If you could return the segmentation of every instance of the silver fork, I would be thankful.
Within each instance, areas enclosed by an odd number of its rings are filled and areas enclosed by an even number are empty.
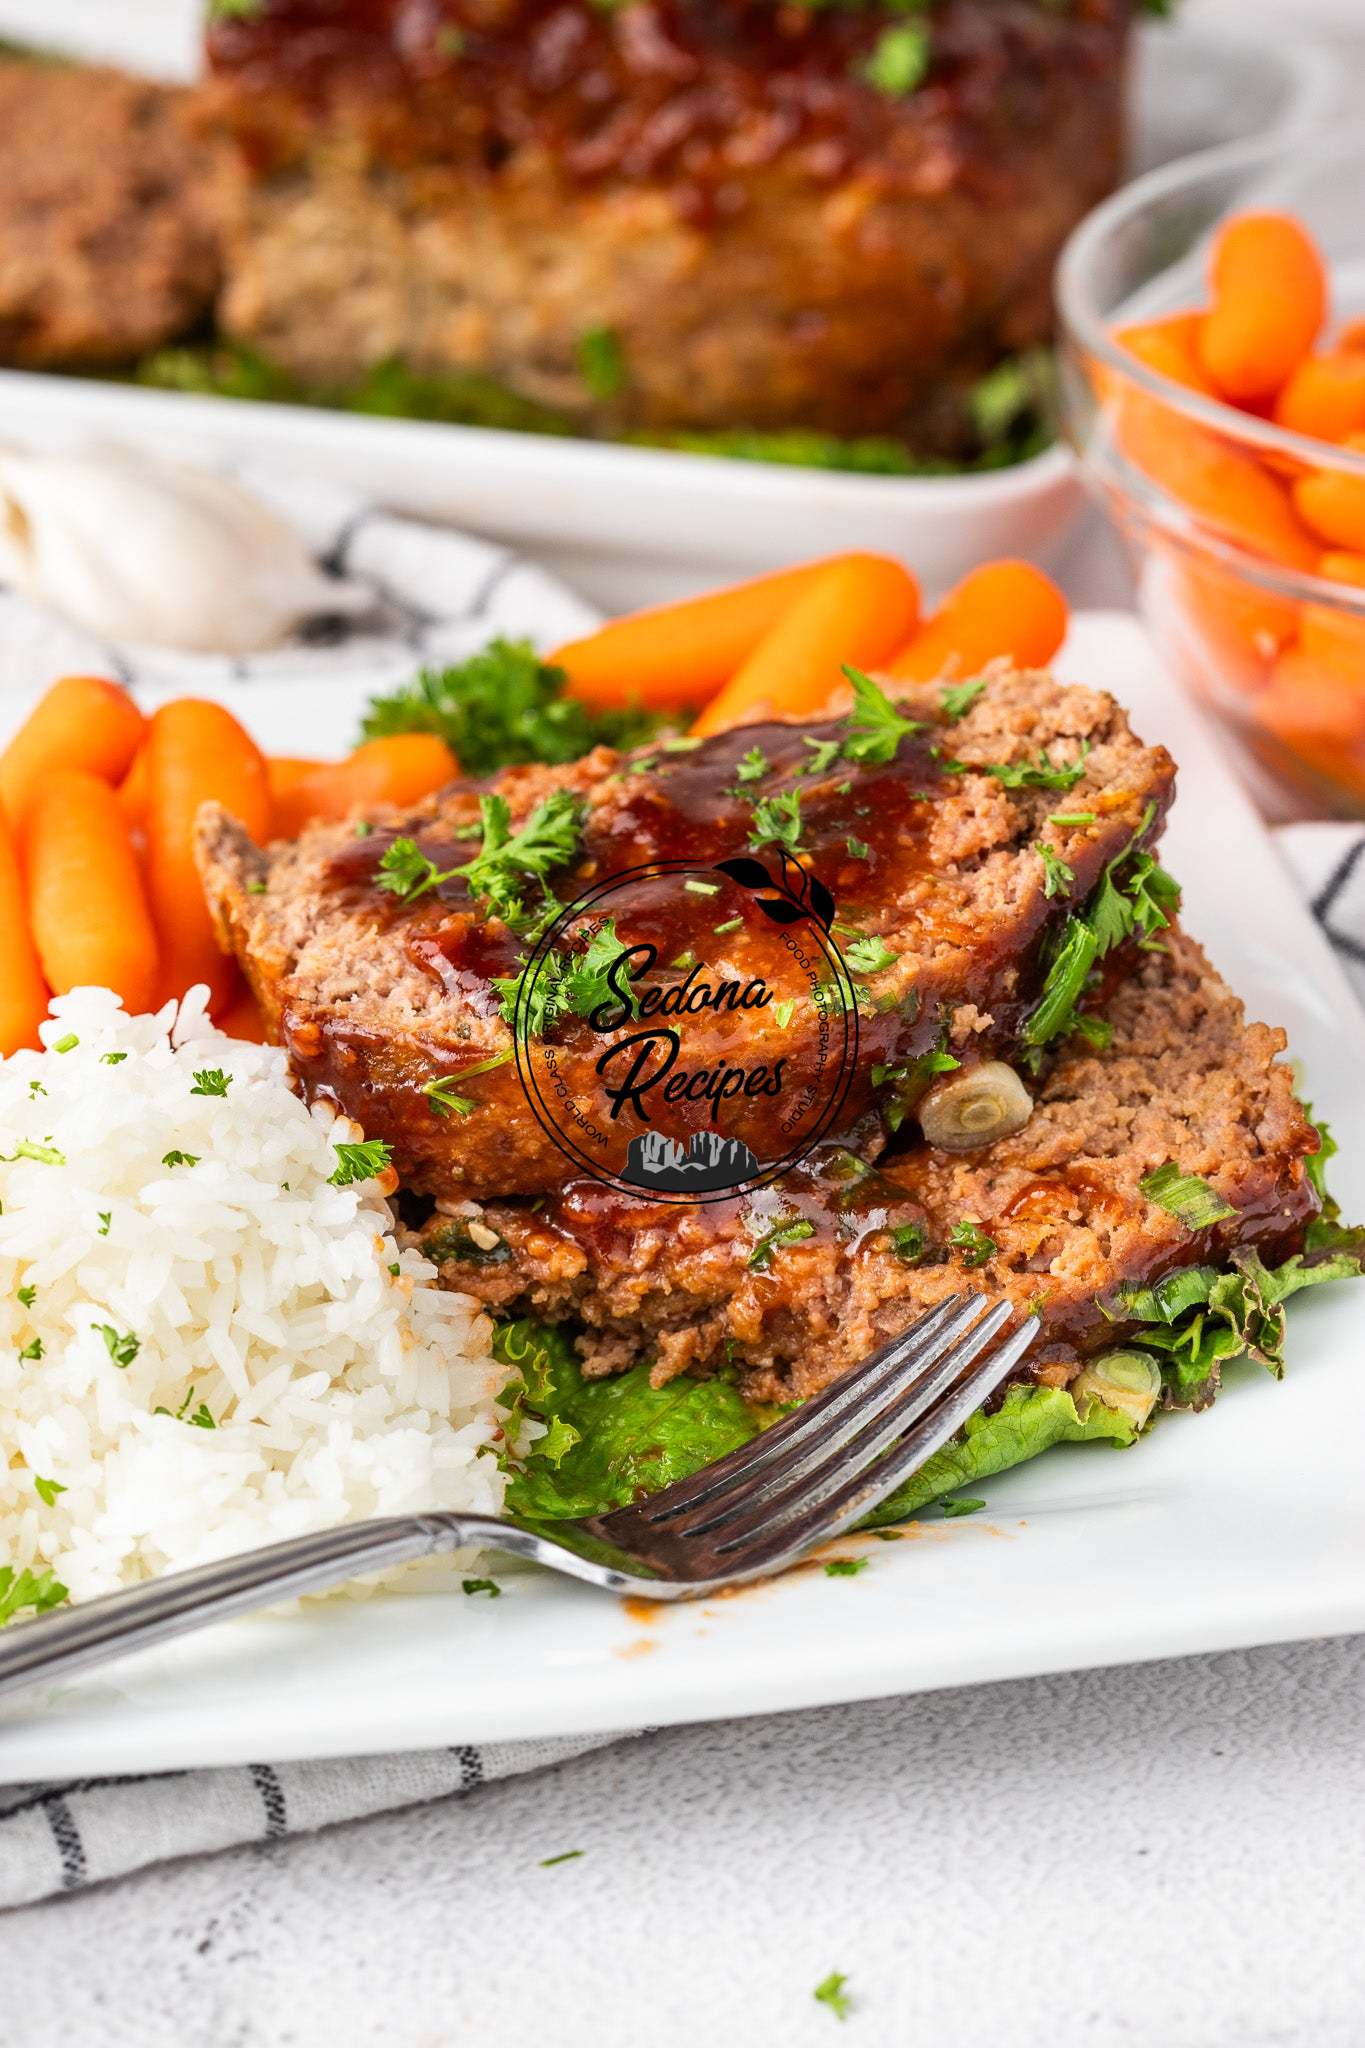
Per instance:
[[[949,1298],[814,1399],[736,1451],[639,1503],[599,1517],[545,1523],[438,1512],[341,1525],[165,1577],[5,1629],[0,1638],[0,1693],[73,1672],[247,1611],[471,1544],[525,1559],[614,1592],[665,1601],[700,1596],[780,1571],[814,1545],[846,1531],[880,1504],[961,1427],[1016,1366],[1040,1326],[1030,1317],[997,1344],[1014,1311],[974,1295]]]

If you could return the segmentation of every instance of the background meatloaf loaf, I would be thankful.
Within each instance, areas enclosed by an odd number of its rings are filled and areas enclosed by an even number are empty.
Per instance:
[[[554,792],[574,791],[582,804],[581,838],[550,884],[561,903],[623,870],[679,858],[709,867],[699,893],[675,879],[640,892],[614,920],[621,941],[656,945],[650,982],[680,981],[689,958],[724,976],[760,975],[785,997],[794,968],[783,930],[755,913],[748,892],[709,864],[747,852],[778,859],[759,827],[776,799],[799,797],[798,838],[804,868],[833,894],[839,937],[861,996],[857,1057],[842,1114],[847,1126],[882,1092],[911,1112],[922,1057],[947,1048],[963,1063],[1016,1050],[1044,978],[1046,943],[1138,837],[1150,844],[1171,796],[1175,770],[1164,750],[1143,748],[1108,695],[1034,674],[996,674],[964,716],[949,720],[933,687],[903,700],[924,719],[887,761],[859,761],[849,723],[748,725],[679,751],[620,757],[603,749],[566,768],[509,769],[495,783],[517,828]],[[298,841],[263,852],[211,807],[200,822],[200,862],[210,905],[307,1091],[329,1097],[389,1144],[404,1185],[443,1196],[537,1193],[562,1181],[566,1159],[530,1106],[517,1071],[498,980],[514,977],[529,944],[453,874],[404,903],[385,890],[383,864],[403,839],[445,872],[468,862],[478,840],[480,784],[457,783],[409,813],[375,812],[359,837],[353,824],[312,826]],[[781,1097],[727,1102],[722,1135],[747,1141],[761,1161],[785,1154],[771,1127],[807,1082],[828,1087],[818,1007],[806,988],[791,1009],[704,1016],[688,1023],[687,1068],[786,1057],[789,1082]],[[576,1096],[601,1100],[593,1068],[604,1048],[636,1028],[600,1033],[570,1014],[553,1023],[557,1059]],[[716,1125],[709,1101],[682,1102],[644,1124],[629,1105],[608,1128],[623,1161],[629,1139],[662,1124],[679,1141]],[[426,1089],[442,1080],[468,1104],[465,1114],[441,1114]]]
[[[502,1204],[434,1218],[423,1239],[447,1283],[504,1310],[581,1323],[586,1371],[601,1374],[652,1357],[659,1382],[686,1368],[739,1367],[746,1395],[767,1401],[809,1396],[944,1297],[974,1286],[1040,1314],[1044,1329],[1030,1356],[1030,1373],[1048,1384],[1067,1384],[1084,1356],[1123,1340],[1124,1323],[1116,1292],[1254,1245],[1269,1262],[1295,1252],[1320,1204],[1304,1164],[1319,1142],[1295,1097],[1281,1031],[1245,1022],[1241,1005],[1189,937],[1173,933],[1165,950],[1147,953],[1107,1008],[1114,1038],[1106,1051],[1073,1039],[1042,1085],[1031,1121],[1020,1133],[970,1156],[951,1156],[922,1146],[877,1168],[833,1150],[776,1186],[745,1198],[681,1210],[621,1197],[583,1180],[536,1209]],[[1192,1228],[1139,1187],[1143,1177],[1172,1164],[1208,1183],[1223,1214],[1207,1228]],[[782,1226],[812,1224],[804,1238]]]
[[[270,0],[225,15],[211,33],[215,111],[247,165],[228,245],[223,328],[303,379],[334,384],[395,356],[419,372],[478,371],[602,428],[806,427],[842,433],[905,432],[926,447],[952,442],[962,415],[954,397],[997,360],[1050,335],[1052,266],[1067,232],[1115,182],[1120,152],[1123,61],[1132,0],[930,0],[922,7],[781,5],[778,0],[421,0]]]
[[[213,302],[219,282],[218,230],[223,168],[220,152],[190,131],[183,92],[106,70],[22,61],[0,63],[0,360],[27,366],[118,367],[179,334],[205,316]]]

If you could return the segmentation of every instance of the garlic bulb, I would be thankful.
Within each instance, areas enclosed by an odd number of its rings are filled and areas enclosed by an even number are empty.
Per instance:
[[[321,574],[297,534],[254,496],[224,478],[122,448],[102,447],[75,455],[0,448],[0,583],[63,614],[101,639],[187,651],[243,655],[277,645],[304,619],[366,609],[367,595]]]

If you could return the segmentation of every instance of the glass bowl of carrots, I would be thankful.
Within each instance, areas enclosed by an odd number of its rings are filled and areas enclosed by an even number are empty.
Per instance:
[[[1309,145],[1240,145],[1187,159],[1143,178],[1092,214],[1071,239],[1059,270],[1066,424],[1088,480],[1115,517],[1135,555],[1143,614],[1168,664],[1229,732],[1256,793],[1271,816],[1365,816],[1365,205],[1365,142],[1346,134]]]

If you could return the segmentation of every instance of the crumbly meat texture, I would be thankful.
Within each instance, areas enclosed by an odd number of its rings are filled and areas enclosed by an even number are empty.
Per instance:
[[[927,452],[961,441],[965,390],[1000,358],[1050,338],[1052,268],[1067,233],[1116,182],[1121,157],[1123,73],[1132,0],[936,0],[924,22],[882,8],[777,6],[774,0],[648,0],[624,9],[576,0],[462,0],[397,9],[387,0],[269,0],[212,30],[215,114],[246,164],[229,237],[223,327],[306,381],[332,386],[396,356],[418,373],[480,372],[603,430],[815,428],[843,435],[904,433]],[[931,68],[919,89],[880,88],[866,72],[887,31],[904,43],[928,32]],[[588,335],[612,338],[608,370],[584,357]]]
[[[19,61],[0,63],[0,359],[24,367],[100,368],[122,365],[186,332],[209,312],[220,282],[219,237],[224,156],[220,146],[193,135],[186,117],[187,93],[109,70]]]
[[[963,1061],[1013,1051],[1041,983],[1045,942],[1140,831],[1152,842],[1173,791],[1174,767],[1164,750],[1143,748],[1108,695],[1034,674],[998,674],[963,718],[947,723],[937,687],[916,687],[902,701],[924,724],[887,765],[861,765],[842,756],[809,773],[822,741],[845,742],[847,725],[751,725],[646,763],[600,750],[567,768],[518,767],[495,779],[517,826],[552,789],[577,791],[585,808],[578,856],[550,880],[560,901],[640,863],[681,859],[704,865],[748,850],[763,797],[800,788],[802,860],[834,896],[843,945],[879,938],[890,964],[857,977],[863,997],[856,1066],[841,1117],[846,1128],[867,1111],[882,1075],[946,1042]],[[382,859],[397,837],[412,837],[442,872],[471,858],[481,785],[459,782],[409,812],[373,812],[362,836],[352,823],[313,826],[297,841],[259,850],[222,811],[207,806],[198,833],[201,876],[224,943],[240,958],[273,1035],[283,1041],[307,1092],[331,1098],[391,1146],[405,1185],[444,1197],[543,1192],[562,1184],[565,1156],[528,1106],[494,980],[514,975],[527,945],[454,878],[404,904],[378,886]],[[622,941],[655,943],[663,983],[691,954],[737,977],[791,972],[790,955],[737,881],[718,875],[705,893],[687,894],[674,880],[616,922]],[[726,1132],[770,1160],[786,1150],[770,1127],[823,1060],[813,1003],[780,1025],[790,1081],[779,1098],[727,1103]],[[755,1035],[780,1029],[772,1011],[690,1024],[687,1050],[692,1068],[763,1055]],[[605,1039],[575,1018],[553,1025],[562,1071],[586,1094]],[[1071,789],[1009,788],[983,764],[1036,762],[1040,749],[1082,771]],[[444,1117],[422,1089],[443,1076],[473,1108]],[[712,1125],[705,1101],[676,1108],[678,1139]],[[650,1127],[628,1106],[610,1133],[619,1148]],[[1066,862],[1072,880],[1049,895],[1043,841]],[[766,765],[757,779],[736,785],[741,758],[757,750]]]
[[[1254,1245],[1268,1261],[1296,1252],[1319,1205],[1304,1164],[1319,1142],[1295,1097],[1280,1030],[1245,1022],[1241,1005],[1190,938],[1175,932],[1165,951],[1148,953],[1108,1005],[1114,1039],[1102,1053],[1073,1040],[1042,1085],[1031,1121],[1020,1133],[970,1156],[919,1148],[875,1168],[833,1151],[760,1195],[685,1208],[628,1200],[583,1180],[535,1211],[507,1203],[434,1216],[423,1237],[449,1285],[474,1293],[499,1310],[579,1323],[586,1371],[599,1376],[652,1357],[655,1378],[736,1365],[747,1396],[772,1402],[811,1395],[946,1296],[974,1287],[1038,1313],[1044,1325],[1028,1367],[1038,1382],[1065,1386],[1085,1356],[1124,1338],[1116,1291]],[[1196,1232],[1141,1192],[1140,1180],[1170,1162],[1206,1181],[1234,1213]],[[792,1218],[814,1225],[811,1236],[763,1247],[766,1234]],[[988,1257],[952,1244],[952,1233],[969,1221],[990,1241]]]

